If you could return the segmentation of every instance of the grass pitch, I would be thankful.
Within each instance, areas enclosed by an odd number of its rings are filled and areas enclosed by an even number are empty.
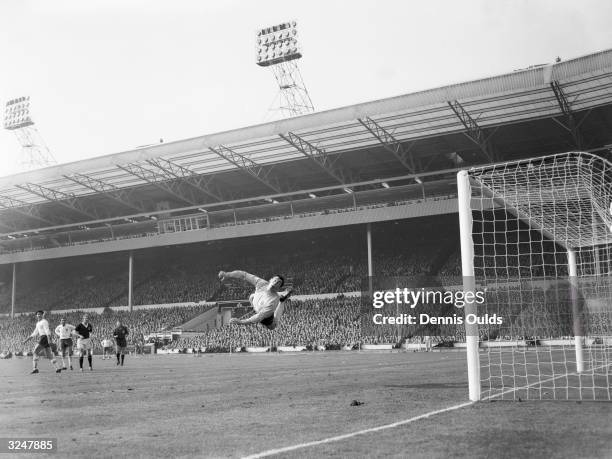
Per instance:
[[[47,361],[41,361],[41,374],[29,375],[30,359],[0,360],[0,426],[3,437],[58,437],[58,457],[240,457],[369,429],[455,406],[467,400],[467,378],[464,352],[419,353],[405,352],[307,352],[298,354],[206,355],[199,358],[188,355],[126,357],[126,367],[116,367],[113,360],[94,359],[94,372],[69,371],[55,374]],[[482,402],[395,427],[281,453],[280,457],[612,457],[612,402]]]

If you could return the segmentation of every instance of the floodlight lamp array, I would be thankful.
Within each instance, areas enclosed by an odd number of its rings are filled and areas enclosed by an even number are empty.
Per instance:
[[[275,26],[260,29],[257,33],[256,43],[257,47],[256,63],[261,66],[268,66],[277,64],[282,62],[302,58],[301,50],[298,44],[297,36],[296,21],[283,23]]]
[[[4,128],[8,130],[14,130],[29,126],[34,124],[30,115],[30,96],[26,97],[22,97],[10,100],[6,103],[4,119]]]

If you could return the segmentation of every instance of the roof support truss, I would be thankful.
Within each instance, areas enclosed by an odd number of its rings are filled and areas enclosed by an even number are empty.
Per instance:
[[[328,155],[325,150],[314,145],[297,135],[289,131],[286,135],[280,134],[283,139],[315,163],[330,176],[343,185],[355,181],[349,174],[344,172],[339,168],[335,167],[336,162],[338,161],[339,155]]]
[[[196,198],[193,194],[189,194],[182,190],[179,183],[177,183],[176,178],[166,172],[160,173],[146,168],[139,164],[131,163],[132,164],[121,165],[117,164],[117,167],[149,183],[182,201],[191,205],[198,205]]]
[[[570,132],[574,145],[578,150],[582,149],[583,143],[582,136],[579,129],[579,124],[577,124],[575,115],[572,110],[571,105],[566,96],[559,82],[555,80],[550,83],[551,87],[553,91],[562,113],[564,114],[568,124],[560,123],[562,126]]]
[[[123,189],[121,189],[109,183],[84,174],[76,173],[71,175],[64,175],[64,177],[89,189],[95,192],[103,194],[125,206],[133,210],[140,212],[146,212],[145,208],[129,199],[129,192]]]
[[[17,213],[26,217],[40,221],[49,225],[58,225],[60,222],[56,220],[55,221],[41,216],[38,207],[29,203],[6,196],[0,196],[0,208]],[[6,226],[6,223],[2,223]]]
[[[288,186],[282,185],[278,179],[274,176],[272,174],[273,167],[265,167],[258,164],[246,156],[238,153],[222,145],[220,145],[214,148],[209,146],[209,149],[222,158],[233,164],[241,170],[245,172],[278,194],[281,194],[290,190]]]
[[[411,173],[416,175],[418,171],[419,167],[417,167],[414,156],[410,153],[416,142],[411,142],[406,150],[401,143],[394,136],[378,123],[369,117],[366,117],[358,120],[382,145],[386,150],[393,154],[400,163]]]
[[[28,218],[33,219],[51,226],[58,225],[66,222],[65,221],[53,220],[40,216],[37,209],[32,206],[28,207],[12,208],[0,206],[0,208],[5,209],[5,213],[9,211],[19,214]],[[16,232],[24,229],[22,228],[18,228],[3,221],[2,225],[13,230],[10,232]]]
[[[487,136],[484,131],[473,118],[457,100],[447,102],[450,107],[459,119],[466,129],[465,135],[477,145],[483,153],[488,161],[494,161],[496,156],[492,153],[489,140],[490,140],[491,135]]]
[[[161,158],[157,158],[146,161],[150,164],[156,167],[168,175],[183,181],[200,192],[208,196],[218,203],[225,200],[224,195],[214,182],[214,176],[204,176],[198,174],[186,167],[169,160]]]
[[[53,201],[62,206],[68,209],[76,212],[91,219],[100,219],[104,217],[94,209],[86,208],[77,197],[71,194],[45,187],[38,184],[27,183],[16,186],[33,194],[48,200]]]

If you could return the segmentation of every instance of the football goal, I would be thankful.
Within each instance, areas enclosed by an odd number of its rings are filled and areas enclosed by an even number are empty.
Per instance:
[[[573,152],[479,167],[458,173],[458,188],[463,282],[465,291],[484,291],[485,302],[468,304],[464,307],[470,400],[504,399],[611,400],[612,374],[612,163],[602,157],[587,153]],[[468,315],[479,318],[478,323],[469,323]]]

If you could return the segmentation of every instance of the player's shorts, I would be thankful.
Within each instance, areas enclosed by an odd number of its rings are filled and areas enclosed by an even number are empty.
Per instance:
[[[44,335],[39,338],[39,339],[37,347],[46,348],[50,348],[50,344],[46,335]]]
[[[265,318],[260,321],[261,324],[268,327],[272,325],[274,321],[274,315],[272,315],[270,316]]]
[[[44,354],[48,358],[53,360],[53,353],[47,337],[47,335],[40,337],[39,341],[35,348],[33,352],[34,358],[38,355]]]
[[[116,343],[115,348],[115,353],[118,354],[124,354],[128,352],[127,349],[127,343],[125,342],[121,343]]]
[[[90,338],[79,338],[77,342],[77,349],[80,351],[91,351],[93,347],[92,343]]]
[[[111,346],[107,346],[103,348],[103,350],[106,354],[107,352],[109,353],[111,352],[113,348]]]
[[[60,342],[60,351],[62,355],[62,356],[66,356],[66,352],[69,356],[72,356],[73,352],[73,343],[72,339],[68,338],[66,339],[61,339]]]

